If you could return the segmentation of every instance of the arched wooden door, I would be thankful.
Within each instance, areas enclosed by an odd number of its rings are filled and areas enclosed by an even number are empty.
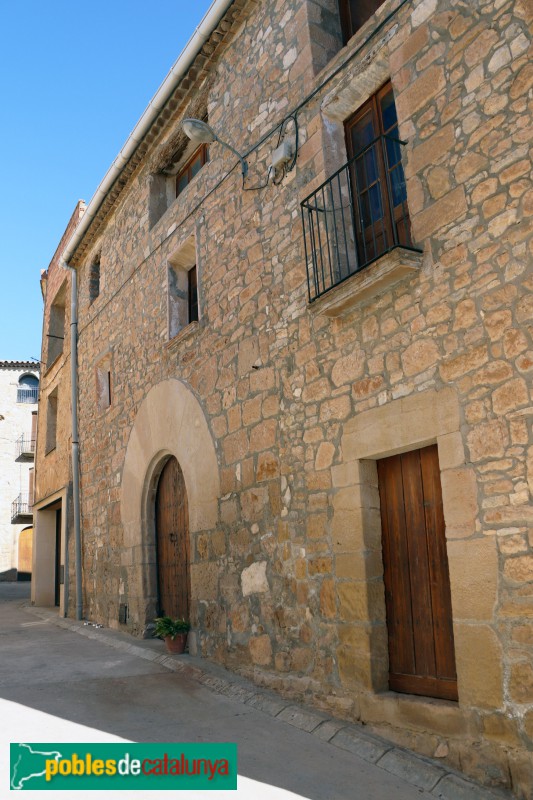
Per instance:
[[[176,458],[171,457],[166,464],[160,476],[157,490],[155,507],[156,525],[157,571],[159,613],[174,618],[182,618],[189,619],[190,611],[190,568],[189,526],[187,494],[183,474]]]
[[[18,548],[18,572],[21,573],[32,574],[32,552],[33,528],[29,527],[22,530],[19,535]]]

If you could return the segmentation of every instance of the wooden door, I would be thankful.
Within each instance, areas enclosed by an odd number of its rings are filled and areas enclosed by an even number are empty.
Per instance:
[[[61,538],[62,516],[62,509],[58,508],[55,513],[56,528],[55,531],[55,580],[54,584],[55,590],[55,606],[60,606],[61,569]]]
[[[384,576],[389,646],[389,686],[394,691],[457,700],[457,687],[452,622],[451,599],[437,447],[433,445],[422,449],[379,460],[378,471],[383,540]]]
[[[190,567],[189,530],[187,494],[182,471],[176,459],[172,456],[163,469],[159,480],[156,497],[156,528],[158,596],[159,614],[188,620],[190,615]]]

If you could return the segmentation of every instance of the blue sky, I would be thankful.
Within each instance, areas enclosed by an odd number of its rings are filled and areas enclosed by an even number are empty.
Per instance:
[[[63,0],[0,0],[0,142],[1,146],[0,237],[0,360],[26,360],[40,355],[42,307],[39,280],[41,269],[46,269],[78,199],[89,200],[155,92],[210,5],[210,0],[157,0],[153,4],[140,0],[98,0],[81,3]]]

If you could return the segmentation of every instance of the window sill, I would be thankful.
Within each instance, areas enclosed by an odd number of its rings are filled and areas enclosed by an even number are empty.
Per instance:
[[[180,344],[184,341],[186,341],[194,336],[199,331],[200,327],[199,321],[193,321],[180,330],[172,339],[167,342],[165,346],[168,351],[172,351]]]
[[[423,256],[421,252],[401,247],[396,247],[376,260],[360,271],[355,273],[345,280],[311,303],[307,306],[317,313],[331,317],[341,316],[348,313],[352,310],[409,275],[420,271]]]

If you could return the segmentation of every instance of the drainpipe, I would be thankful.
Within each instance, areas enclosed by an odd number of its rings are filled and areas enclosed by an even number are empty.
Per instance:
[[[79,469],[78,405],[78,371],[77,367],[78,333],[77,273],[75,269],[68,267],[71,277],[71,372],[71,413],[73,496],[74,528],[75,536],[75,568],[76,590],[76,620],[82,620],[83,616],[82,587],[82,564],[80,498]]]

